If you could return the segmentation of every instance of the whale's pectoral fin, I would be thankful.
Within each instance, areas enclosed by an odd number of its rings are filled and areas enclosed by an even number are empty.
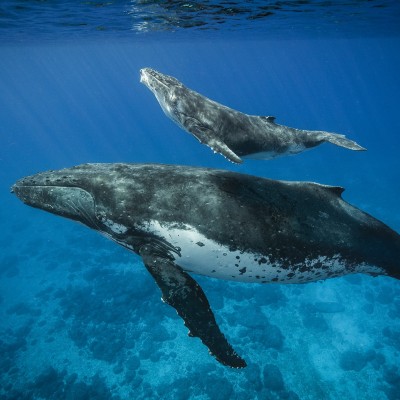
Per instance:
[[[235,163],[239,164],[243,162],[241,158],[235,153],[224,143],[220,141],[216,140],[210,140],[208,144],[214,151],[219,153],[226,157],[229,160],[234,163]]]
[[[192,119],[192,120],[187,129],[203,144],[205,144],[213,150],[221,154],[231,161],[238,164],[243,162],[241,158],[228,147],[216,134],[213,130],[199,124],[196,120]]]
[[[184,320],[185,326],[189,328],[189,336],[198,336],[208,348],[211,354],[220,362],[225,365],[235,368],[242,368],[246,366],[246,362],[236,353],[221,332],[218,326],[208,301],[203,291],[196,281],[192,278],[170,259],[159,254],[159,252],[154,252],[151,246],[143,246],[139,252],[146,267],[155,280],[162,292],[162,300],[176,309],[180,317]]]

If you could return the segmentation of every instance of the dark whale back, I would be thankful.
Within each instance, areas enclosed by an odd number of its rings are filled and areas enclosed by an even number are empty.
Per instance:
[[[273,180],[221,170],[157,164],[86,164],[62,171],[63,180],[74,186],[78,185],[94,195],[99,213],[105,213],[114,221],[125,226],[138,227],[145,221],[155,220],[167,225],[186,225],[192,227],[205,237],[230,250],[265,255],[272,262],[279,262],[287,268],[304,264],[306,260],[334,259],[340,257],[346,264],[346,273],[365,272],[372,274],[387,274],[399,279],[400,236],[386,225],[343,200],[341,196],[343,189],[309,182],[290,182]],[[325,269],[322,278],[344,274],[335,270]],[[47,178],[50,183],[54,176],[50,172]]]

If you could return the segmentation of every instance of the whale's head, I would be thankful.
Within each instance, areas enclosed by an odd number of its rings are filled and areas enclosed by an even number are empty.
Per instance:
[[[60,170],[54,170],[43,172],[20,179],[11,187],[11,191],[25,204],[71,220],[77,221],[101,233],[127,248],[134,250],[142,238],[147,235],[147,223],[154,210],[149,208],[149,198],[154,197],[155,186],[150,176],[159,176],[161,171],[168,175],[168,168],[143,164],[105,163],[90,163]]]
[[[151,68],[144,68],[140,70],[140,82],[146,85],[153,93],[157,99],[165,114],[175,122],[182,126],[184,117],[190,113],[187,109],[187,104],[186,100],[189,90],[182,83],[173,77],[161,73]]]
[[[144,68],[140,70],[140,82],[144,84],[157,96],[162,96],[167,98],[169,93],[175,89],[184,86],[176,78],[161,73],[151,68]]]
[[[88,184],[83,178],[83,174],[78,171],[74,171],[74,168],[55,171],[48,171],[20,179],[12,186],[11,190],[21,201],[30,206],[44,210],[57,215],[81,222],[93,228],[97,227],[96,208],[94,197]]]
[[[130,168],[120,164],[97,164],[84,164],[60,170],[53,170],[40,173],[20,179],[12,186],[11,190],[21,201],[30,206],[41,209],[50,213],[80,222],[89,227],[111,236],[120,235],[128,231],[127,225],[134,224],[136,211],[135,192],[144,191],[136,185],[135,174]],[[128,202],[133,207],[127,207]],[[124,219],[124,224],[118,221]]]

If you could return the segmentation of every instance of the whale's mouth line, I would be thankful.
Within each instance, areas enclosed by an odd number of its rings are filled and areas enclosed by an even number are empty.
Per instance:
[[[33,185],[28,185],[20,184],[16,183],[11,186],[10,193],[15,194],[17,194],[18,189],[31,188],[42,187],[46,187],[48,186],[40,185],[41,186]]]
[[[76,186],[72,186],[52,185],[45,185],[25,184],[21,184],[15,183],[17,184],[12,185],[10,191],[11,193],[15,193],[15,190],[27,188],[71,188],[75,188],[73,187],[80,189],[80,188]]]

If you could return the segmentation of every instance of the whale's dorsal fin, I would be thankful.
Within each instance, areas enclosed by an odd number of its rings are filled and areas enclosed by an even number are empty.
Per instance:
[[[344,192],[345,188],[338,186],[321,185],[324,189],[330,192],[339,197],[341,197],[342,193]]]
[[[317,188],[321,189],[326,192],[335,195],[333,196],[341,197],[342,193],[344,192],[345,188],[338,186],[334,186],[321,184],[313,182],[309,182],[307,183],[313,187],[313,188],[317,187]],[[305,182],[301,183],[304,184],[304,183]]]
[[[274,123],[275,123],[276,117],[272,116],[260,116],[260,118],[261,118],[267,121],[267,122]]]
[[[184,271],[167,256],[162,256],[158,250],[153,249],[151,245],[146,245],[141,247],[139,252],[146,267],[155,280],[162,293],[162,300],[166,303],[175,308],[178,314],[184,321],[186,327],[189,328],[189,336],[197,336],[208,348],[211,354],[220,362],[225,365],[235,368],[245,368],[246,362],[237,354],[221,332],[216,322],[215,318],[208,301],[203,291],[196,281],[188,274]]]
[[[314,182],[292,182],[292,184],[299,185],[303,185],[301,186],[307,185],[309,189],[310,190],[314,191],[319,190],[326,193],[327,194],[333,195],[337,197],[341,197],[342,194],[345,190],[345,188],[338,186],[336,186],[326,185]]]

